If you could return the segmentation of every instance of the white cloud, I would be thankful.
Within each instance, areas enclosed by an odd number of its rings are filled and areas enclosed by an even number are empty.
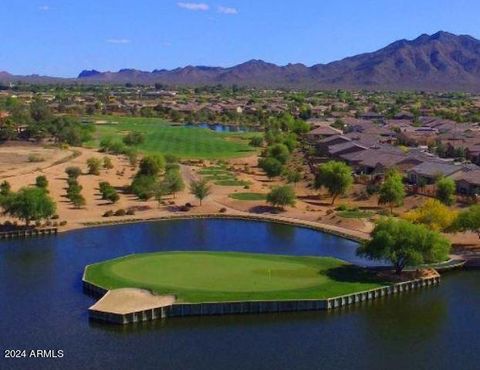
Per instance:
[[[106,42],[114,44],[129,44],[131,41],[128,39],[107,39]]]
[[[50,10],[50,7],[47,5],[41,5],[43,6],[39,6],[38,9],[41,11],[46,11]]]
[[[209,9],[209,5],[204,3],[202,3],[178,2],[177,5],[178,7],[189,10],[194,11],[206,11]]]
[[[235,8],[231,7],[219,6],[217,10],[218,10],[219,13],[227,14],[229,15],[233,15],[238,14],[238,10]]]

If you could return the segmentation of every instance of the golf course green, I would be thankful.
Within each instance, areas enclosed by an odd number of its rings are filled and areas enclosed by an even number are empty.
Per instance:
[[[304,299],[323,299],[380,287],[389,284],[375,277],[372,273],[334,258],[324,257],[306,257],[220,252],[163,252],[131,255],[86,266],[84,278],[87,282],[106,289],[113,289],[130,287],[147,289],[159,294],[174,294],[179,302],[207,302],[261,300]]]
[[[145,138],[144,142],[136,146],[139,151],[149,154],[171,154],[184,159],[226,159],[244,156],[254,153],[255,149],[248,145],[249,138],[255,133],[221,133],[202,128],[189,128],[182,126],[173,126],[169,123],[161,119],[155,118],[108,116],[100,116],[97,121],[103,121],[104,123],[96,125],[95,139],[86,144],[92,147],[97,147],[103,138],[109,138],[120,141],[128,132],[141,132]]]

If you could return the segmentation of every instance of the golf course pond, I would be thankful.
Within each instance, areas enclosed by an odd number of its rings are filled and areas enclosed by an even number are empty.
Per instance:
[[[232,132],[251,132],[260,129],[258,128],[246,126],[230,124],[216,123],[187,123],[184,127],[192,127],[205,128],[217,132],[225,133]]]
[[[364,266],[374,264],[355,255],[356,243],[339,237],[300,227],[254,221],[203,219],[153,222],[110,226],[72,231],[56,236],[0,241],[0,329],[2,350],[63,350],[64,357],[55,359],[21,358],[17,359],[0,358],[1,369],[200,369],[290,369],[335,368],[364,369],[404,369],[415,363],[417,369],[477,368],[480,358],[480,309],[480,271],[459,271],[446,274],[438,287],[410,292],[332,311],[174,318],[122,326],[105,324],[88,320],[88,308],[97,301],[82,292],[82,277],[85,266],[133,254],[179,251],[189,251],[207,255],[211,252],[259,253],[280,256],[276,263],[283,264],[282,256],[311,257],[329,257]],[[302,278],[309,279],[308,273],[298,271]],[[267,271],[265,285],[271,281]],[[287,262],[281,269],[291,269]],[[161,284],[169,285],[172,281],[164,280]],[[199,287],[206,281],[198,280]]]

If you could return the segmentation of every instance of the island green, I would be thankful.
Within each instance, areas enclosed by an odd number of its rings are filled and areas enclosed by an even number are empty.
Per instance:
[[[87,282],[106,289],[113,289],[129,287],[147,289],[159,294],[174,294],[179,302],[211,302],[261,300],[317,299],[323,299],[376,288],[389,284],[380,280],[372,273],[367,270],[330,257],[306,257],[259,254],[213,252],[161,252],[145,254],[131,255],[87,266],[84,277]]]

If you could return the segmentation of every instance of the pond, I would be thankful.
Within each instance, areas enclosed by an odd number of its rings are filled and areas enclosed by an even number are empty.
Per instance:
[[[232,132],[254,132],[259,130],[254,127],[230,124],[214,123],[187,123],[184,127],[193,127],[206,128],[216,132],[225,132],[223,133]]]
[[[82,293],[81,279],[84,265],[132,253],[168,250],[222,250],[299,255],[327,255],[362,264],[368,262],[355,257],[356,243],[304,228],[261,222],[229,220],[178,220],[162,222],[122,225],[80,230],[43,238],[0,242],[0,341],[2,349],[62,349],[65,357],[58,359],[0,359],[0,369],[264,369],[361,368],[376,369],[400,369],[405,368],[426,369],[477,368],[479,360],[480,328],[480,272],[461,272],[445,275],[439,288],[426,289],[333,312],[314,312],[212,317],[174,318],[127,326],[113,326],[89,321],[87,310],[95,301]]]

